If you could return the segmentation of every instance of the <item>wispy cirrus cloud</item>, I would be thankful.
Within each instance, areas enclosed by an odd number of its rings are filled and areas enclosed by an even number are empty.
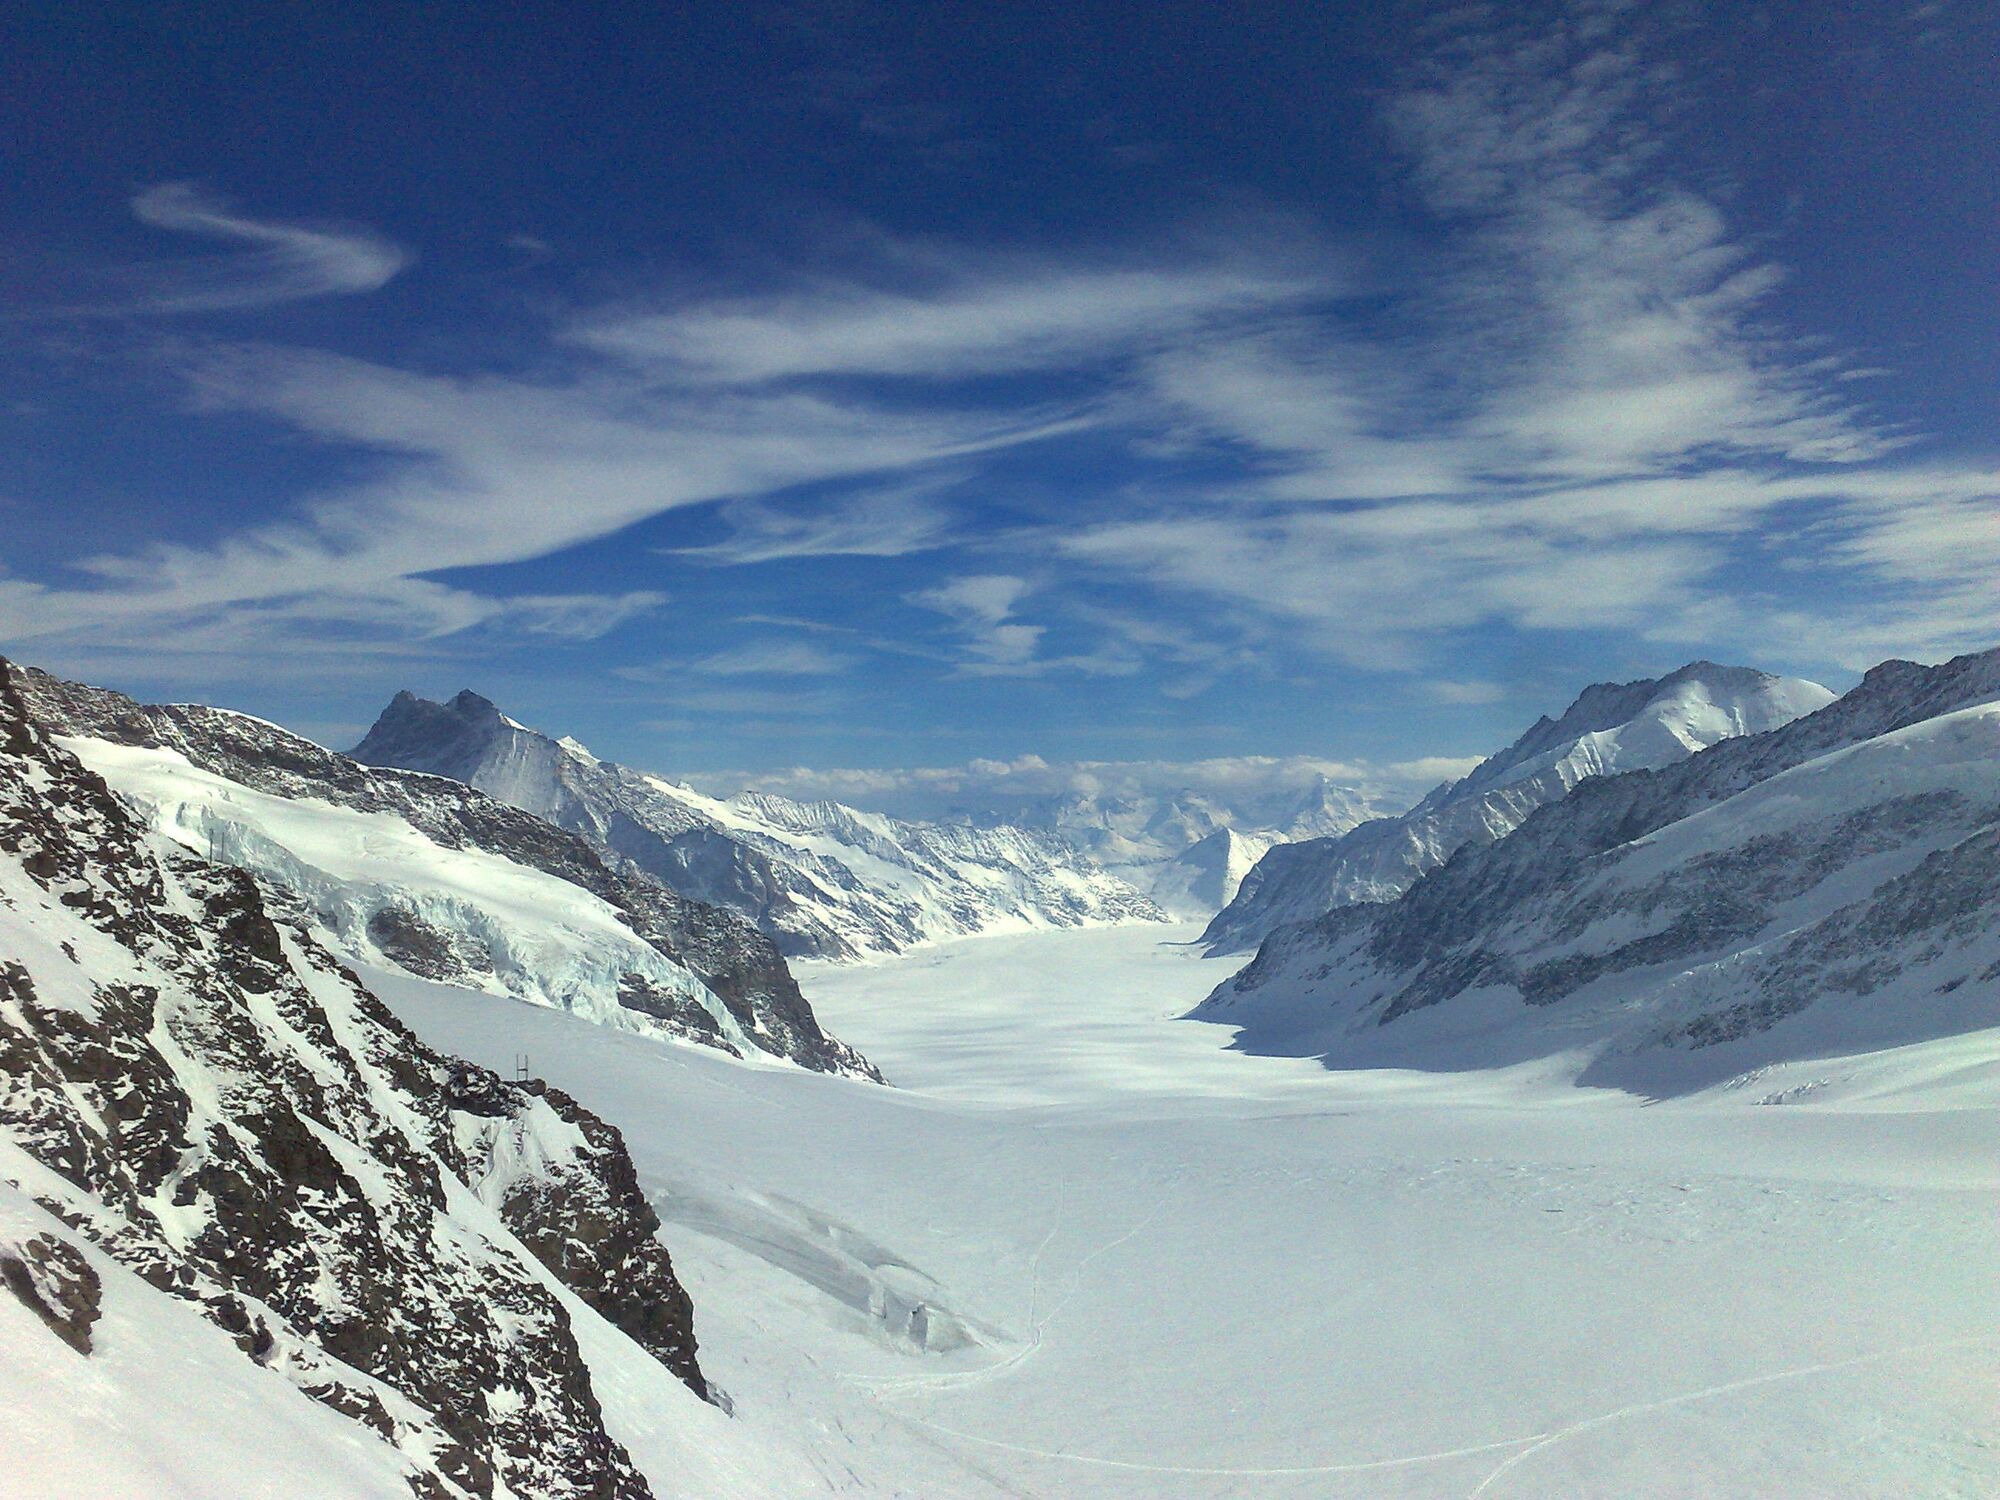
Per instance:
[[[277,649],[502,633],[584,639],[644,618],[662,590],[482,592],[476,570],[550,557],[673,511],[712,506],[724,539],[660,554],[659,564],[749,567],[808,558],[911,559],[887,594],[938,615],[937,670],[991,678],[1155,673],[1163,695],[1190,695],[1274,649],[1430,669],[1465,632],[1603,630],[1721,650],[1741,641],[1811,641],[1846,654],[1939,648],[2000,634],[1992,466],[1909,459],[1911,434],[1865,405],[1867,366],[1790,336],[1776,315],[1784,274],[1708,195],[1669,173],[1670,113],[1686,97],[1652,11],[1580,0],[1523,11],[1468,7],[1441,18],[1389,95],[1383,116],[1407,213],[1427,229],[1404,277],[1359,284],[1341,247],[1267,218],[1142,254],[1082,248],[1032,253],[881,239],[859,267],[802,264],[748,295],[667,294],[549,310],[508,373],[456,374],[299,348],[183,341],[168,362],[199,414],[255,415],[366,464],[218,537],[80,557],[66,577],[0,579],[0,635],[141,648],[171,623],[186,639],[270,637]],[[229,244],[215,257],[158,268],[151,305],[188,314],[382,286],[408,258],[380,236],[253,218],[184,185],[162,185],[134,204],[149,224]],[[1087,439],[1092,463],[1064,468],[1035,524],[981,506],[1002,454]],[[913,653],[874,621],[821,663]],[[1766,587],[1808,573],[1815,587]]]
[[[908,596],[911,603],[947,616],[966,638],[966,649],[980,666],[1018,668],[1030,662],[1046,627],[1023,623],[1015,618],[1016,607],[1033,588],[1028,581],[1014,575],[967,575]]]
[[[2000,635],[2000,603],[1988,587],[2000,490],[1992,464],[1906,463],[1912,434],[1857,405],[1853,383],[1871,369],[1785,334],[1770,311],[1784,274],[1733,233],[1721,209],[1665,172],[1666,126],[1682,87],[1645,12],[1587,1],[1521,15],[1466,9],[1439,22],[1426,55],[1384,110],[1420,210],[1451,230],[1445,251],[1376,328],[1282,326],[1164,352],[1146,362],[1134,400],[1152,399],[1180,422],[1256,460],[1223,506],[1176,497],[1137,513],[1047,536],[1058,555],[1281,621],[1320,650],[1357,663],[1417,663],[1443,638],[1481,628],[1626,630],[1651,639],[1834,651],[1848,662],[1888,651],[1962,648]],[[1746,591],[1745,571],[1771,579],[1817,573],[1830,588]]]
[[[1133,355],[1275,307],[1326,299],[1334,290],[1327,268],[1253,260],[1245,255],[1184,257],[1186,264],[1079,265],[1056,260],[1002,259],[952,247],[896,246],[885,268],[901,284],[890,288],[863,280],[817,283],[797,292],[683,306],[660,312],[626,311],[579,319],[570,336],[585,346],[703,383],[742,385],[803,377],[858,376],[958,379],[1054,368],[1077,368]]]
[[[16,320],[167,316],[236,311],[322,297],[358,295],[379,290],[410,263],[410,253],[381,236],[360,227],[311,225],[254,217],[235,210],[227,199],[195,181],[168,181],[138,190],[129,201],[133,216],[152,229],[230,244],[234,249],[209,255],[155,260],[109,269],[72,266],[67,279],[81,283],[39,305],[29,301],[9,315]]]
[[[752,676],[829,677],[841,675],[855,665],[856,658],[849,654],[832,651],[811,641],[769,641],[748,643],[700,658],[690,664],[691,670],[709,676],[740,677]]]
[[[738,566],[795,558],[846,556],[899,557],[940,548],[950,541],[955,517],[937,498],[963,477],[948,473],[870,489],[823,503],[789,502],[749,499],[726,502],[719,508],[719,517],[732,531],[721,543],[673,549],[669,555]]]
[[[953,765],[888,768],[809,768],[691,773],[686,780],[716,796],[753,788],[806,800],[829,799],[909,817],[1000,816],[1035,821],[1055,802],[1087,798],[1112,807],[1151,800],[1201,802],[1228,807],[1248,826],[1283,824],[1323,782],[1349,789],[1390,811],[1412,802],[1439,782],[1464,775],[1478,757],[1433,757],[1385,764],[1317,756],[1234,756],[1197,759],[1107,760],[1054,760],[1028,754],[1006,759],[980,758]]]

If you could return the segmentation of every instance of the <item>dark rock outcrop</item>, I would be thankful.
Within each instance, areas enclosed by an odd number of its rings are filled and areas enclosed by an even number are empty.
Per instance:
[[[65,1226],[165,1294],[193,1303],[254,1361],[399,1450],[419,1497],[516,1495],[640,1500],[650,1489],[606,1425],[559,1286],[602,1314],[699,1393],[704,1391],[688,1306],[617,1131],[559,1091],[514,1083],[426,1048],[243,871],[210,864],[155,841],[97,777],[51,740],[14,672],[0,672],[0,1131],[36,1168],[16,1184]],[[51,1235],[0,1248],[0,1279],[74,1349],[88,1352],[98,1280],[77,1247]],[[317,763],[280,743],[274,776],[301,775]]]

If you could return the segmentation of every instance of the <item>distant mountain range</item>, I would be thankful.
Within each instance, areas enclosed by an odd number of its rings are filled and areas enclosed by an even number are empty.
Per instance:
[[[1341,905],[1268,934],[1253,961],[1196,1012],[1238,1027],[1247,1050],[1321,1055],[1333,1066],[1485,1067],[1557,1059],[1585,1080],[1659,1093],[1726,1080],[1775,1061],[1888,1046],[2000,1023],[2000,650],[1928,667],[1889,661],[1842,698],[1792,719],[1813,696],[1801,686],[1727,676],[1740,691],[1718,703],[1714,670],[1698,666],[1648,687],[1642,732],[1573,741],[1600,746],[1596,773],[1488,838],[1468,840],[1389,902]],[[1522,784],[1514,774],[1558,756],[1537,777],[1574,758],[1559,729],[1537,727],[1475,796]],[[1627,745],[1656,762],[1670,739],[1685,751],[1652,768],[1619,769]],[[1732,731],[1702,748],[1683,738],[1697,721]],[[1782,722],[1756,733],[1750,709]]]
[[[1538,807],[1563,797],[1588,778],[1668,765],[1727,738],[1770,730],[1832,702],[1834,695],[1818,683],[1696,661],[1662,678],[1587,687],[1558,719],[1542,718],[1508,748],[1487,759],[1461,780],[1439,787],[1408,813],[1363,822],[1326,837],[1278,844],[1263,856],[1201,936],[1212,953],[1252,951],[1271,931],[1345,905],[1392,899],[1464,846],[1490,842],[1510,834]]]
[[[442,704],[399,693],[353,752],[362,763],[452,777],[586,839],[615,865],[742,916],[770,936],[787,956],[847,959],[893,954],[918,943],[979,933],[1163,918],[1164,913],[1140,890],[1052,834],[1036,830],[911,822],[826,801],[804,802],[752,791],[721,800],[652,774],[599,759],[574,739],[549,737],[512,720],[486,699],[467,691]]]

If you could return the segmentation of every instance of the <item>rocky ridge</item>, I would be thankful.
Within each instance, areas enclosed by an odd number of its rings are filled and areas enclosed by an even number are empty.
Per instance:
[[[1336,837],[1277,844],[1245,876],[1233,900],[1212,919],[1201,940],[1211,953],[1253,951],[1267,934],[1287,924],[1308,921],[1338,906],[1391,900],[1462,847],[1504,839],[1539,806],[1562,798],[1590,778],[1669,764],[1727,738],[1769,730],[1831,702],[1833,695],[1815,683],[1698,661],[1662,678],[1587,687],[1559,719],[1542,718],[1508,748],[1489,758],[1458,782],[1439,787],[1406,814],[1364,822]]]
[[[818,1070],[880,1080],[865,1058],[821,1030],[782,956],[768,938],[731,912],[686,897],[629,869],[617,869],[584,839],[453,779],[361,764],[256,718],[197,705],[142,705],[121,694],[8,664],[1,670],[30,709],[72,749],[182,841],[256,870],[316,923],[318,937],[349,957],[476,989],[507,993],[736,1052],[761,1051]],[[401,848],[393,880],[352,850]],[[522,887],[511,908],[493,896],[496,881]],[[307,815],[331,809],[351,815],[312,825]],[[344,847],[350,863],[331,868]]]
[[[1251,964],[1210,996],[1198,1013],[1243,1027],[1242,1044],[1261,1051],[1318,1052],[1339,1063],[1456,1059],[1448,1065],[1481,1066],[1582,1049],[1584,1079],[1660,1089],[1816,1049],[1892,1044],[2000,1021],[2000,650],[1932,666],[1886,662],[1830,706],[1765,733],[1725,740],[1670,766],[1594,778],[1534,812],[1504,840],[1464,847],[1392,902],[1348,906],[1270,934]]]
[[[605,1421],[578,1339],[578,1319],[604,1319],[676,1375],[693,1397],[704,1392],[689,1309],[617,1131],[559,1091],[516,1083],[426,1048],[248,872],[203,860],[155,834],[51,734],[11,670],[0,678],[0,1162],[7,1198],[0,1284],[79,1357],[90,1358],[110,1268],[135,1274],[154,1296],[190,1307],[233,1339],[246,1363],[349,1422],[356,1445],[382,1444],[413,1494],[428,1500],[504,1494],[637,1500],[653,1492]]]

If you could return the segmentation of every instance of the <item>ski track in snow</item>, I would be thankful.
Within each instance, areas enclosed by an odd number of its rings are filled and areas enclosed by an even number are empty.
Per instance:
[[[1475,1456],[1517,1447],[1523,1450],[1511,1456],[1468,1493],[1467,1500],[1478,1500],[1515,1467],[1574,1436],[1633,1416],[1691,1404],[1748,1389],[1852,1369],[1919,1354],[2000,1344],[2000,1338],[1977,1337],[1917,1344],[1840,1360],[1789,1368],[1614,1409],[1552,1431],[1438,1451],[1372,1460],[1281,1466],[1215,1466],[1158,1464],[1037,1448],[977,1434],[922,1419],[908,1419],[952,1437],[1002,1451],[1056,1462],[1131,1472],[1204,1477],[1303,1477],[1393,1470]]]
[[[1469,1492],[1467,1500],[1484,1495],[1510,1471],[1540,1453],[1582,1433],[1632,1416],[1691,1404],[1748,1389],[1852,1369],[1919,1354],[2000,1344],[2000,1337],[1971,1337],[1909,1345],[1839,1360],[1804,1365],[1709,1386],[1665,1398],[1630,1404],[1537,1436],[1530,1447],[1510,1457]]]

